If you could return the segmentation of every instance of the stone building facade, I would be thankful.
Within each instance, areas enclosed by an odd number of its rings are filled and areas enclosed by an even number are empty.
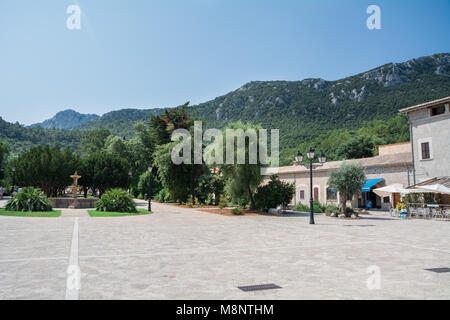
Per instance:
[[[419,183],[437,177],[450,176],[450,96],[445,98],[402,109],[400,113],[407,115],[410,123],[411,141],[411,150],[413,157],[413,176],[414,184]]]
[[[408,147],[410,142],[402,144],[379,146],[379,156],[369,158],[353,160],[347,160],[347,162],[356,162],[361,164],[365,169],[367,179],[377,179],[381,181],[372,187],[377,188],[396,183],[399,183],[406,187],[412,184],[412,164],[411,153]],[[313,198],[323,204],[338,204],[340,195],[331,188],[327,182],[331,171],[338,169],[344,161],[335,161],[333,162],[326,162],[324,165],[313,170]],[[277,175],[285,182],[295,183],[296,191],[293,199],[291,205],[302,204],[309,205],[309,201],[311,193],[310,189],[309,170],[302,166],[292,166],[279,168]],[[348,205],[355,208],[364,206],[368,196],[373,201],[374,207],[386,210],[393,205],[397,201],[392,196],[382,199],[372,192],[355,195],[353,198],[348,200]]]

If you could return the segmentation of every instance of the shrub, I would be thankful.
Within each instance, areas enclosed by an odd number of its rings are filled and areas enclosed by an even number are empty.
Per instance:
[[[11,186],[7,186],[5,187],[5,191],[3,195],[4,196],[10,196],[12,193],[12,188]]]
[[[169,192],[166,188],[162,188],[155,197],[154,200],[164,203],[171,202],[171,197]]]
[[[326,209],[324,206],[319,203],[320,202],[315,201],[313,205],[313,209],[314,213],[324,213]],[[299,203],[294,207],[294,211],[303,212],[310,212],[310,207],[301,203]]]
[[[412,193],[410,194],[406,194],[404,199],[405,203],[410,204],[408,205],[413,205],[422,204],[423,202],[423,194],[417,193]]]
[[[122,212],[133,213],[137,212],[136,206],[131,196],[126,192],[120,189],[114,189],[106,192],[97,203],[96,206],[97,211],[112,212]]]
[[[32,188],[25,188],[19,192],[15,193],[13,197],[7,202],[6,206],[6,210],[13,211],[34,211],[39,212],[52,211],[52,207],[50,202],[43,192],[39,190]]]
[[[332,204],[328,205],[325,207],[325,211],[327,211],[327,210],[331,212],[332,213],[339,213],[339,207],[335,205],[330,205]]]
[[[216,197],[223,193],[225,182],[223,177],[218,175],[211,175],[208,171],[208,173],[203,174],[199,177],[198,181],[198,185],[195,189],[195,193],[198,199],[195,203],[199,203],[212,204],[212,194],[216,194]]]
[[[309,212],[310,210],[309,206],[307,206],[301,203],[297,204],[294,208],[294,211],[301,212]]]
[[[293,197],[295,193],[295,186],[293,183],[289,183],[281,181],[276,175],[272,175],[270,179],[269,183],[263,186],[258,187],[257,191],[254,197],[255,199],[256,207],[265,211],[267,211],[271,208],[276,208],[281,205],[283,207],[288,206]]]
[[[339,214],[340,211],[338,206],[334,205],[328,205],[326,206],[324,211],[327,216],[331,216],[333,214]]]
[[[400,202],[398,202],[396,207],[398,211],[400,211],[404,209],[406,209],[406,205],[404,203]]]
[[[243,213],[243,209],[239,206],[237,207],[232,209],[231,212],[232,214],[237,215],[242,215]]]
[[[326,208],[321,204],[317,201],[314,201],[313,206],[314,213],[324,213]]]
[[[347,207],[346,209],[347,217],[355,213],[355,211],[351,208]]]
[[[248,197],[241,197],[237,202],[238,206],[245,209],[250,203],[250,200],[249,202]]]
[[[435,194],[431,193],[424,193],[423,195],[424,203],[427,204],[434,204],[436,203]]]
[[[205,202],[205,204],[209,205],[213,204],[214,201],[213,196],[212,194],[209,194]]]
[[[228,202],[225,196],[223,195],[221,195],[219,200],[218,205],[220,209],[224,209],[226,206],[227,208]]]
[[[144,195],[149,193],[149,190],[151,190],[151,194],[152,198],[156,200],[156,195],[160,192],[161,188],[161,185],[157,178],[157,174],[151,174],[147,171],[144,172],[144,173],[139,176],[139,179],[137,189],[138,192]],[[150,182],[151,180],[151,184],[150,186]]]

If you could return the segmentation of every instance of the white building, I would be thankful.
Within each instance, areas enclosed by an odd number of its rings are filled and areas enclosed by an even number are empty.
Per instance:
[[[414,184],[438,177],[450,176],[450,96],[445,98],[413,106],[400,110],[400,113],[407,115],[410,123],[411,143],[411,149],[413,161],[413,180]]]
[[[379,156],[369,158],[352,160],[347,160],[347,162],[356,162],[362,165],[365,169],[367,180],[363,188],[362,194],[356,195],[348,201],[348,205],[356,208],[365,206],[367,201],[371,201],[374,208],[385,209],[395,205],[400,199],[393,196],[382,198],[373,193],[373,189],[397,183],[399,183],[406,187],[412,184],[412,164],[410,146],[410,142],[388,145],[378,146]],[[314,169],[313,174],[313,199],[323,204],[338,204],[340,195],[333,189],[327,183],[331,171],[335,170],[341,167],[343,161],[335,161],[331,162],[327,162],[321,167]],[[309,170],[302,166],[295,166],[284,167],[280,167],[277,174],[281,180],[295,184],[296,192],[291,204],[295,205],[300,203],[308,205],[311,194],[310,187],[310,180]]]

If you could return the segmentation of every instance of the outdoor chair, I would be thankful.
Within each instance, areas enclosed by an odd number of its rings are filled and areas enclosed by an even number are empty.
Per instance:
[[[425,219],[431,219],[432,217],[432,212],[431,208],[426,207],[425,209],[424,207],[424,211]]]
[[[411,216],[415,218],[419,218],[419,214],[420,216],[419,212],[421,211],[418,211],[422,208],[414,207],[412,208],[412,212]]]
[[[417,216],[423,218],[421,219],[426,219],[427,217],[427,210],[424,208],[418,208],[417,212]]]
[[[442,212],[440,208],[432,208],[431,211],[431,218],[436,220],[438,217],[442,218]]]
[[[450,209],[443,209],[442,214],[442,219],[444,219],[448,221],[450,214]]]

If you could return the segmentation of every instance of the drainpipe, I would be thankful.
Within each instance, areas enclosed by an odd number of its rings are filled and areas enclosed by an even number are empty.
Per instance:
[[[408,187],[409,187],[411,186],[410,181],[410,172],[409,168],[410,170],[409,166],[406,166],[407,172],[407,179]]]
[[[413,132],[412,123],[410,120],[410,138],[411,142],[412,158],[412,164],[413,178],[413,182],[415,186],[416,184],[416,178],[415,161],[414,144]]]
[[[293,176],[294,174],[294,183],[295,187],[294,200],[294,208],[297,204],[297,186],[296,179],[296,175],[294,172]]]

